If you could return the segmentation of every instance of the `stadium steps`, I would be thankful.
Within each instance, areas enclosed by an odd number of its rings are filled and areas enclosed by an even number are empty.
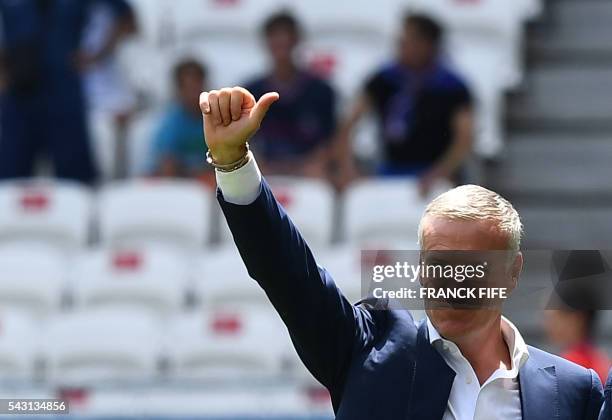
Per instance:
[[[533,248],[612,248],[612,100],[610,94],[612,90],[612,27],[612,0],[557,0],[548,2],[545,16],[530,27],[527,39],[527,68],[524,82],[520,89],[509,96],[506,122],[508,137],[506,149],[498,161],[488,166],[485,173],[488,185],[511,199],[521,211],[526,228],[525,246]]]
[[[595,65],[572,61],[568,63],[552,65],[538,65],[529,69],[522,91],[511,98],[508,120],[510,130],[545,129],[549,134],[562,133],[567,129],[577,131],[582,129],[591,132],[595,129],[612,133],[612,101],[610,95],[612,91],[612,61],[607,65]]]
[[[597,64],[610,63],[612,59],[612,45],[609,41],[610,37],[610,22],[612,22],[612,2],[608,0],[558,0],[548,2],[548,11],[545,18],[533,30],[528,43],[528,57],[536,59],[540,62],[558,63],[564,61],[569,55],[575,60]]]

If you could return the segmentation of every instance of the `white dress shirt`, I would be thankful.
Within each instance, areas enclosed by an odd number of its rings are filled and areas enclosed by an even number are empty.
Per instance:
[[[216,178],[217,184],[223,195],[224,200],[232,204],[245,205],[250,204],[256,200],[261,190],[261,182],[262,178],[261,173],[253,156],[252,152],[249,151],[249,162],[237,170],[230,172],[223,172],[216,170]]]
[[[510,370],[498,368],[481,386],[472,367],[454,343],[441,337],[428,318],[427,321],[430,343],[439,352],[446,362],[456,373],[443,420],[521,420],[522,415],[518,376],[519,370],[529,356],[527,346],[515,326],[502,316],[502,333],[510,352],[512,364]],[[227,202],[239,205],[248,205],[255,201],[260,194],[262,175],[251,153],[249,162],[240,169],[228,173],[216,171],[217,183]]]
[[[443,420],[518,420],[522,419],[522,415],[519,383],[518,378],[519,370],[529,357],[527,346],[516,327],[503,316],[501,326],[503,336],[508,347],[511,358],[511,369],[498,368],[481,386],[473,368],[454,343],[441,337],[429,319],[427,321],[430,342],[456,374],[451,390]]]

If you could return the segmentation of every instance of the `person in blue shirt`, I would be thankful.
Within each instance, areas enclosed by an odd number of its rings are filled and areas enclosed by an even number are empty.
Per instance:
[[[44,153],[49,156],[57,177],[89,183],[94,181],[97,173],[90,148],[86,118],[86,111],[81,74],[83,61],[92,62],[80,49],[88,11],[92,2],[107,2],[110,7],[120,7],[119,2],[111,0],[0,0],[1,35],[0,56],[0,70],[2,74],[3,86],[0,96],[0,179],[19,178],[32,176],[39,156]]]
[[[281,94],[279,102],[269,113],[253,143],[257,151],[260,166],[265,167],[267,173],[275,175],[289,175],[319,177],[325,177],[330,157],[330,141],[336,128],[336,94],[328,83],[299,66],[295,59],[295,52],[301,38],[301,28],[295,17],[285,12],[280,12],[269,17],[263,26],[263,35],[273,68],[268,73],[246,84],[246,88],[258,97],[269,91],[276,91]]]
[[[199,96],[206,84],[206,69],[197,60],[187,59],[176,64],[174,71],[174,81],[176,92],[176,99],[171,103],[164,116],[153,141],[153,173],[160,176],[173,177],[197,177],[202,176],[204,171],[210,172],[204,163],[204,155],[206,151],[206,145],[202,141],[202,128],[203,124],[201,112],[199,106]]]

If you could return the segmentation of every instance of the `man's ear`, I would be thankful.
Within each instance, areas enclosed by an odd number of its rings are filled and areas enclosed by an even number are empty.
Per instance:
[[[523,268],[524,259],[523,258],[522,252],[518,251],[515,256],[510,270],[510,274],[511,288],[513,290],[517,287],[519,278]]]

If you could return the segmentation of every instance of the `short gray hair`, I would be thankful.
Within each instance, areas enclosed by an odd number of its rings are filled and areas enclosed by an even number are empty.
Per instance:
[[[476,185],[463,185],[450,190],[438,196],[426,208],[419,224],[418,235],[419,244],[423,246],[423,221],[426,216],[437,216],[453,220],[494,220],[500,231],[508,235],[509,242],[508,246],[509,250],[519,251],[523,227],[518,213],[511,203],[495,192]]]

